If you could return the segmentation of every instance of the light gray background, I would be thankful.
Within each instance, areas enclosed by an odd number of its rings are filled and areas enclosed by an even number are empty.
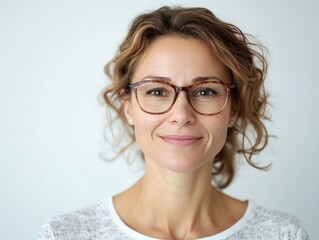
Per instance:
[[[318,55],[319,31],[318,2],[309,0],[303,1],[250,0],[244,1],[153,1],[109,1],[95,0],[91,1],[49,0],[0,0],[0,209],[0,239],[34,239],[39,227],[50,217],[97,202],[130,186],[142,174],[131,172],[124,158],[112,163],[106,163],[99,159],[98,153],[103,148],[104,108],[98,104],[97,95],[107,81],[103,71],[104,64],[110,60],[127,31],[128,25],[132,18],[143,11],[153,9],[165,4],[180,4],[184,6],[202,6],[210,9],[221,18],[236,24],[243,30],[256,36],[269,48],[271,62],[267,84],[271,96],[273,124],[268,124],[270,132],[279,138],[271,140],[269,148],[258,158],[274,164],[269,172],[258,171],[244,165],[233,185],[225,191],[241,199],[250,199],[266,207],[292,213],[300,218],[313,239],[319,239],[318,223],[319,217],[318,166],[318,124],[319,120],[318,103]]]

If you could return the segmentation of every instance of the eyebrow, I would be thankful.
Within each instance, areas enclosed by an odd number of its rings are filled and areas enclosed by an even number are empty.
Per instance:
[[[149,75],[141,79],[141,81],[146,80],[156,80],[166,82],[172,82],[172,79],[168,77],[159,76]],[[219,77],[215,76],[207,76],[205,77],[197,77],[193,79],[192,80],[193,83],[209,80],[213,79],[217,80],[222,81]]]

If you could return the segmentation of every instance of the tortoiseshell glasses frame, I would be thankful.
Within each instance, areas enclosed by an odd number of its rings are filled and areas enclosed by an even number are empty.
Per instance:
[[[144,80],[130,84],[128,84],[128,88],[134,91],[138,104],[141,110],[149,114],[163,114],[169,111],[173,106],[180,92],[185,91],[187,100],[190,105],[195,112],[202,115],[216,115],[222,112],[225,108],[229,100],[230,96],[230,92],[236,88],[236,85],[232,84],[226,83],[218,79],[218,80],[212,79],[214,80],[208,80],[195,82],[194,84],[182,87],[177,86],[169,82],[160,80]],[[149,109],[145,109],[145,106],[142,106],[140,99],[138,99],[142,97],[138,94],[138,88],[146,84],[151,84],[149,83],[160,84],[164,87],[164,86],[174,90],[174,96],[169,96],[169,101],[165,106],[165,110],[156,111],[154,110],[150,111]],[[198,109],[191,99],[194,98],[190,94],[195,87],[205,86],[210,85],[208,84],[224,87],[225,93],[223,97],[225,98],[219,101],[222,101],[215,111],[211,112],[205,112]],[[162,90],[158,88],[158,84],[156,88]],[[210,103],[214,105],[214,102]],[[199,88],[200,92],[202,90]],[[204,102],[207,104],[207,101]]]

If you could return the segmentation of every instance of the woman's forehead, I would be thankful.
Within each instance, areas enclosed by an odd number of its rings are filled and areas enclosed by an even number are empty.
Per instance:
[[[181,78],[189,80],[199,77],[211,76],[214,75],[226,81],[230,78],[226,68],[211,51],[205,42],[194,38],[186,38],[175,36],[167,36],[165,37],[161,37],[155,40],[146,50],[138,62],[134,76],[134,82],[138,81],[148,75],[161,76],[177,80]]]

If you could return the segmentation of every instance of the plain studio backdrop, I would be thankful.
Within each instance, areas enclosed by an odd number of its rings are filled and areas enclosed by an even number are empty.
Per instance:
[[[309,0],[303,1],[258,1],[254,0],[240,1],[146,1],[108,1],[97,0],[89,1],[51,0],[0,0],[0,209],[0,239],[34,239],[39,228],[48,218],[98,202],[127,188],[141,176],[142,172],[136,172],[136,166],[126,164],[125,156],[109,164],[98,157],[100,152],[107,154],[109,150],[103,139],[105,107],[99,104],[97,98],[100,91],[108,82],[103,72],[104,64],[113,57],[126,33],[130,22],[139,13],[166,5],[199,6],[209,8],[219,17],[238,26],[245,32],[253,34],[269,49],[270,68],[266,86],[270,93],[272,123],[267,123],[270,132],[278,137],[270,140],[270,145],[256,160],[274,164],[269,172],[256,170],[244,164],[240,168],[238,176],[226,192],[240,199],[250,199],[265,207],[291,213],[300,218],[310,235],[311,239],[319,239],[318,223],[319,219],[319,168],[318,125],[319,121],[318,100],[318,57],[319,29],[318,2]]]

